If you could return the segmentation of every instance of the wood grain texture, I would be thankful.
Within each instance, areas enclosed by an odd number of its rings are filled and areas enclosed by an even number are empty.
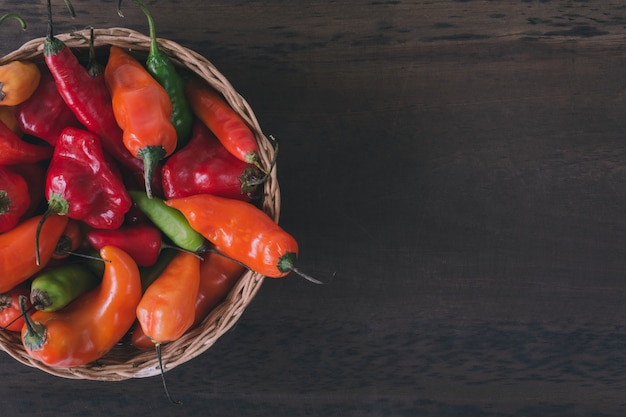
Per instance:
[[[157,21],[157,34],[196,50],[214,62],[252,106],[265,132],[280,137],[279,180],[282,192],[281,224],[297,237],[301,246],[301,267],[327,283],[316,287],[297,277],[266,281],[239,323],[202,356],[167,373],[170,390],[185,403],[181,408],[168,405],[157,378],[109,384],[61,380],[21,366],[2,356],[0,402],[7,415],[30,415],[33,404],[70,416],[101,409],[110,415],[332,416],[623,416],[625,409],[625,258],[626,150],[624,143],[626,100],[625,62],[626,10],[618,1],[307,1],[186,1],[147,1]],[[65,32],[88,25],[129,27],[146,33],[146,21],[130,0],[124,2],[125,19],[117,18],[114,1],[74,0],[77,19],[67,19],[61,2],[55,2],[56,31]],[[19,2],[5,2],[5,8],[24,14],[31,27],[23,33],[4,25],[3,53],[45,33],[44,4],[26,7]]]

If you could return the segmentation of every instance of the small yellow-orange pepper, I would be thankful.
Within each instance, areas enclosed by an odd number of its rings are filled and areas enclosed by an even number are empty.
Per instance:
[[[37,65],[31,62],[25,61],[13,61],[0,67],[0,106],[14,106],[23,102],[29,98],[34,92],[39,84],[41,74]]]

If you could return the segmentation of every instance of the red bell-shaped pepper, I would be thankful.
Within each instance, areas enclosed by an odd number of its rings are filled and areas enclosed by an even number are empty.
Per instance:
[[[162,168],[162,175],[163,193],[167,199],[186,197],[198,194],[211,194],[229,198],[250,201],[257,191],[259,184],[263,181],[264,175],[258,168],[233,156],[222,144],[203,122],[196,120],[192,137],[187,145],[169,158]]]
[[[38,87],[28,100],[16,106],[15,111],[18,122],[21,129],[24,133],[29,134],[44,140],[51,145],[55,144],[58,137],[64,128],[70,126],[79,127],[80,125],[73,112],[64,101],[57,88],[55,81],[47,66],[40,66],[41,78]]]
[[[120,227],[124,220],[125,213],[130,209],[132,202],[120,176],[112,168],[108,163],[101,146],[99,136],[87,130],[69,127],[58,138],[46,178],[46,197],[48,201],[48,211],[60,214],[67,214],[70,218],[82,221],[92,227],[102,229],[114,229]]]

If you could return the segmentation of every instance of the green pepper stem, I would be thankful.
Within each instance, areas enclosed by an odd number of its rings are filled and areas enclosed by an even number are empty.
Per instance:
[[[153,198],[152,187],[152,182],[155,170],[160,160],[164,158],[166,154],[165,149],[161,146],[147,146],[140,149],[136,156],[143,160],[144,172],[144,178],[146,193],[149,198]]]
[[[20,294],[19,299],[20,311],[25,320],[26,330],[23,337],[23,341],[26,347],[30,350],[36,350],[41,348],[46,342],[46,327],[40,323],[34,321],[28,312],[26,305],[27,297]]]
[[[19,22],[22,29],[24,30],[28,27],[24,19],[20,16],[14,13],[8,13],[0,17],[0,24],[2,23],[9,18],[11,18],[15,19]]]
[[[53,193],[50,197],[48,203],[48,209],[44,213],[41,218],[37,226],[35,236],[36,261],[36,265],[39,266],[41,261],[40,259],[39,240],[41,232],[43,225],[49,216],[55,214],[66,215],[69,211],[69,202],[63,198],[60,194]]]
[[[154,20],[150,11],[140,0],[133,0],[140,8],[146,16],[148,20],[150,41],[150,54],[157,54],[160,52],[158,46],[156,35],[155,25]],[[118,0],[117,12],[120,17],[124,17],[124,16],[121,10],[121,6],[122,0]]]
[[[54,36],[53,32],[51,0],[47,0],[48,25],[47,36],[47,40],[52,40]],[[69,0],[64,0],[65,3],[71,16],[72,17],[76,17],[75,11],[72,4]]]

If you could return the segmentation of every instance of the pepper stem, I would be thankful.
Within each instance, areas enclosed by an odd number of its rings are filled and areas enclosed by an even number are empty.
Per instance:
[[[39,239],[43,225],[49,216],[55,214],[66,215],[69,210],[69,205],[68,201],[63,198],[60,194],[53,193],[50,197],[48,204],[48,209],[44,213],[41,218],[37,226],[35,236],[36,264],[38,267],[41,264]]]
[[[277,265],[277,269],[281,272],[293,272],[311,282],[317,284],[324,284],[320,281],[307,274],[295,267],[295,263],[297,256],[295,252],[288,252],[279,258]]]
[[[11,201],[6,190],[0,190],[0,214],[5,214],[10,211],[9,210],[11,205]]]
[[[155,348],[157,357],[159,364],[161,377],[165,393],[168,399],[173,403],[179,405],[183,402],[176,400],[174,400],[170,394],[167,386],[164,373],[165,373],[163,365],[161,349],[161,342],[155,342]]]
[[[143,160],[144,172],[144,178],[146,193],[149,199],[153,197],[152,188],[152,182],[155,170],[160,160],[164,158],[166,154],[165,149],[161,146],[147,146],[138,150],[137,157]]]
[[[159,53],[154,20],[149,9],[139,0],[133,0],[140,8],[146,16],[148,20],[150,41],[150,54],[155,54]],[[121,6],[122,0],[118,0],[117,12],[120,17],[124,17],[124,16],[121,10]]]
[[[38,350],[46,343],[46,327],[40,323],[34,321],[28,312],[26,305],[27,297],[23,295],[19,295],[19,304],[21,313],[25,320],[26,330],[23,336],[23,344],[30,350]]]
[[[13,18],[17,20],[20,24],[21,27],[24,31],[27,27],[27,25],[24,19],[20,16],[14,13],[8,13],[0,17],[0,24],[2,23],[9,18]]]

